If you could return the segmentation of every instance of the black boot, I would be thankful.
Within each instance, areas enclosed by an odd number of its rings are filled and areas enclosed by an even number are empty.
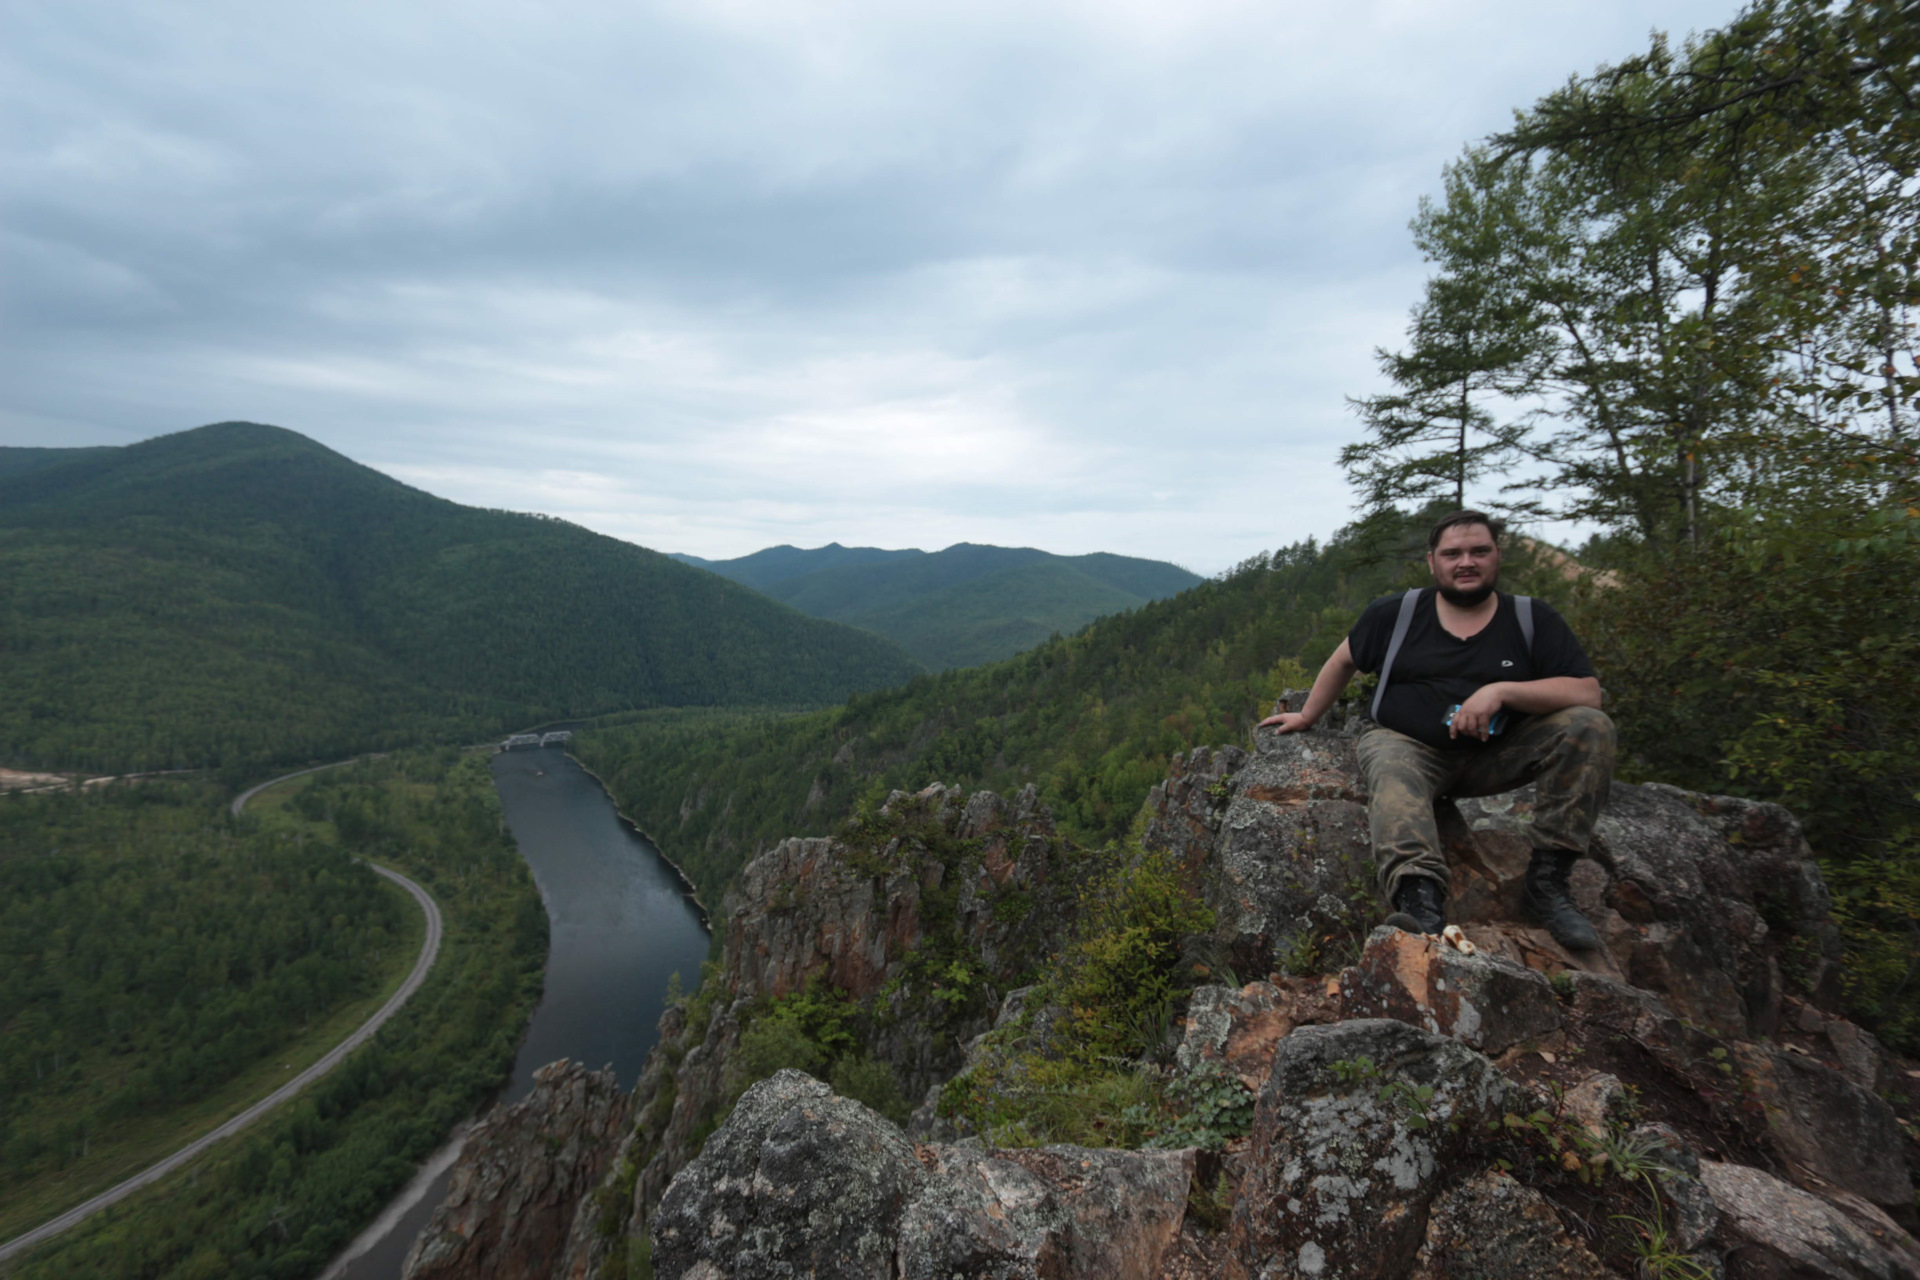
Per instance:
[[[1408,932],[1431,934],[1440,934],[1445,926],[1445,888],[1436,880],[1426,876],[1408,876],[1402,881],[1393,898],[1394,912],[1386,918],[1385,923]]]
[[[1597,950],[1600,946],[1600,939],[1592,926],[1571,900],[1569,888],[1570,872],[1580,855],[1571,851],[1534,849],[1525,880],[1522,900],[1525,912],[1534,922],[1545,926],[1557,942],[1572,950]]]

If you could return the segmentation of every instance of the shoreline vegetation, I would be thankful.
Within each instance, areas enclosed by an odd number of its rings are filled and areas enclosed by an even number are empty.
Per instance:
[[[683,887],[685,898],[698,910],[703,928],[712,935],[712,912],[700,897],[698,888],[686,871],[665,852],[661,845],[638,824],[618,803],[604,780],[576,756],[570,751],[567,756],[599,785],[613,806],[616,817],[630,828],[634,834],[653,848],[662,862],[672,870]]]
[[[546,917],[531,878],[507,834],[483,756],[445,748],[404,752],[308,776],[267,792],[230,826],[243,838],[294,841],[306,854],[326,845],[390,864],[427,886],[441,906],[447,928],[440,958],[419,992],[368,1044],[261,1124],[219,1145],[183,1171],[87,1221],[11,1264],[14,1277],[221,1277],[239,1274],[295,1280],[316,1274],[380,1210],[451,1131],[503,1085],[538,994],[546,947]],[[210,827],[220,822],[222,795],[203,815]]]

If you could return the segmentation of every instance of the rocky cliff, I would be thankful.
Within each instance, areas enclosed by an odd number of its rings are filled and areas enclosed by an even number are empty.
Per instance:
[[[1530,796],[1442,804],[1459,944],[1376,928],[1363,792],[1350,739],[1335,730],[1188,753],[1151,797],[1140,849],[1098,854],[1062,842],[1036,802],[930,788],[852,823],[841,840],[789,840],[750,865],[724,909],[725,959],[696,995],[668,1012],[618,1138],[603,1145],[606,1179],[573,1207],[563,1243],[543,1224],[541,1250],[519,1247],[510,1211],[488,1250],[527,1264],[454,1262],[433,1275],[734,1277],[817,1276],[1437,1277],[1554,1276],[1915,1277],[1915,1069],[1836,1014],[1836,941],[1819,872],[1790,816],[1779,807],[1652,786],[1616,786],[1574,890],[1606,942],[1602,952],[1572,956],[1518,918]],[[1038,1145],[1018,1106],[1104,1105],[1060,1082],[1093,1013],[1062,995],[1061,956],[1078,953],[1116,867],[1156,857],[1175,868],[1209,923],[1179,945],[1177,1004],[1140,1033],[1138,1059],[1099,1068],[1132,1092],[1090,1122],[1091,1143]],[[529,1154],[524,1175],[469,1176],[459,1221],[492,1220],[471,1205],[541,1200],[552,1166]],[[772,1030],[790,1023],[795,1053],[819,1051],[807,1074],[771,1068]],[[536,1106],[499,1127],[545,1134],[555,1123]]]

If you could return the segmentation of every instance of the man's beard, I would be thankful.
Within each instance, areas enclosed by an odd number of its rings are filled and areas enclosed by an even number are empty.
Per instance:
[[[1485,602],[1496,591],[1497,579],[1488,579],[1480,585],[1470,589],[1464,590],[1442,584],[1437,584],[1438,593],[1456,607],[1471,609]]]

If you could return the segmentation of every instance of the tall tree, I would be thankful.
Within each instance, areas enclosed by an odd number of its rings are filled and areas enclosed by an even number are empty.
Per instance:
[[[1393,392],[1350,401],[1367,427],[1369,438],[1343,448],[1340,461],[1368,516],[1440,500],[1466,507],[1468,486],[1490,475],[1503,477],[1526,453],[1528,432],[1525,417],[1498,418],[1486,407],[1489,395],[1509,399],[1526,395],[1540,376],[1545,345],[1539,308],[1501,272],[1502,240],[1512,225],[1513,183],[1487,171],[1484,155],[1473,155],[1449,172],[1445,213],[1424,199],[1412,229],[1428,260],[1443,264],[1412,312],[1406,351],[1376,351],[1380,370],[1395,387]],[[1484,505],[1512,505],[1491,497]]]

